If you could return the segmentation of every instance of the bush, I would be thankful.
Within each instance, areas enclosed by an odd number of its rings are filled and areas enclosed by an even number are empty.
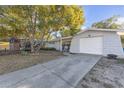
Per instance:
[[[26,56],[28,55],[28,52],[24,51],[21,51],[21,55]]]
[[[39,50],[57,50],[54,48],[42,48]]]

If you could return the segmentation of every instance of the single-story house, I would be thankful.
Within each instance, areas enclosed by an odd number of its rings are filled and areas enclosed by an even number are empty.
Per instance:
[[[75,35],[72,39],[70,48],[70,52],[73,53],[82,53],[95,54],[107,56],[105,55],[109,54],[115,54],[120,56],[124,56],[124,52],[123,50],[121,41],[119,33],[120,32],[122,33],[124,30],[110,29],[100,29],[90,28],[92,29],[88,29],[81,31]]]
[[[51,40],[52,41],[48,41],[47,40],[46,45],[45,47],[54,48],[57,50],[62,51],[68,51],[69,52],[71,42],[72,38],[72,36],[67,36],[69,37],[64,37]]]

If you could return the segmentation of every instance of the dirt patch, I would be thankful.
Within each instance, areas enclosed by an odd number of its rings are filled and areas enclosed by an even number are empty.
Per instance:
[[[53,60],[61,57],[64,55],[60,52],[54,51],[39,51],[41,52],[37,55],[28,54],[24,55],[19,54],[15,55],[12,55],[0,56],[0,75],[14,71],[24,68],[25,68],[38,64],[50,61],[51,60]]]
[[[124,59],[113,60],[113,59],[102,58],[93,68],[81,81],[77,87],[82,88],[117,88],[124,87]]]

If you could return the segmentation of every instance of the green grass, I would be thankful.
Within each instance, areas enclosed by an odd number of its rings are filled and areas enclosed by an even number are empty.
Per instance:
[[[123,64],[124,64],[124,59],[118,59],[118,63]]]

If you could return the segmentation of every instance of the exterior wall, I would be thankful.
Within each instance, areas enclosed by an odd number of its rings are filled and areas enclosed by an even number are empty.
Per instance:
[[[55,41],[52,43],[48,43],[50,42],[46,43],[46,47],[51,48],[55,48],[57,50],[62,51],[62,45],[60,41]]]
[[[121,56],[124,55],[124,54],[121,43],[120,37],[117,33],[113,31],[114,32],[107,31],[109,32],[105,31],[100,31],[102,32],[98,31],[100,32],[96,31],[88,31],[81,33],[77,35],[74,37],[73,38],[71,43],[70,52],[75,53],[80,53],[79,48],[80,50],[80,38],[85,38],[90,36],[91,37],[103,37],[103,55],[106,56],[108,54],[116,54]]]
[[[62,46],[61,41],[57,41],[55,44],[56,48],[56,50],[62,51]]]
[[[55,44],[48,43],[47,42],[45,47],[51,48],[55,48],[56,47]]]
[[[66,37],[62,39],[58,39],[55,41],[51,41],[46,43],[46,47],[53,48],[55,48],[57,50],[62,51],[62,47],[67,45],[71,46],[70,45],[72,38],[73,37]]]
[[[104,55],[111,54],[109,53],[114,54],[116,54],[121,56],[124,55],[123,49],[122,46],[120,37],[116,32],[114,33],[108,32],[110,33],[104,33]]]
[[[75,53],[79,53],[80,52],[79,49],[80,49],[79,46],[80,45],[79,42],[79,37],[73,37],[72,42],[71,40],[70,52]]]

